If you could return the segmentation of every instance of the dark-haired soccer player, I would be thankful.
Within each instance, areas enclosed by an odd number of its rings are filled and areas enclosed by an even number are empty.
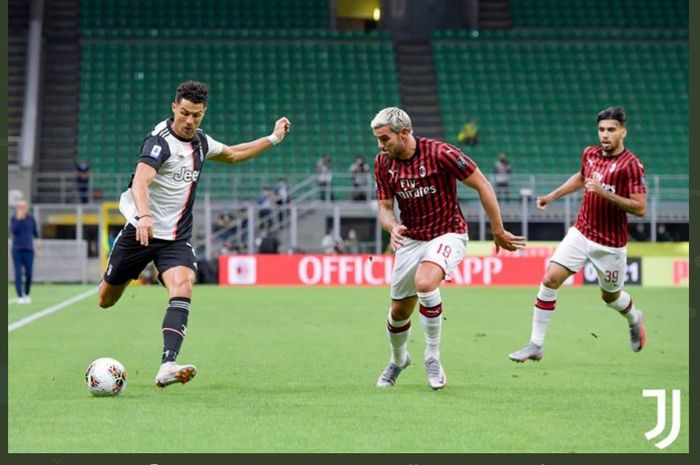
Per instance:
[[[395,253],[395,262],[391,288],[391,306],[388,318],[387,333],[391,348],[391,360],[377,381],[377,387],[392,387],[401,371],[412,362],[407,350],[411,315],[418,300],[426,346],[424,356],[428,384],[433,389],[442,389],[447,381],[440,359],[440,347],[442,303],[440,292],[440,284],[463,259],[468,239],[466,223],[457,199],[457,180],[476,190],[490,220],[496,246],[511,250],[524,247],[524,238],[513,235],[504,229],[496,196],[490,183],[470,158],[452,145],[428,138],[414,137],[409,115],[400,108],[390,107],[380,111],[370,123],[381,152],[376,155],[375,162],[379,221],[384,229],[391,234],[391,246]],[[394,216],[394,198],[397,199],[401,215],[400,221]]]
[[[598,134],[600,145],[586,147],[582,154],[581,169],[562,185],[550,193],[537,199],[537,208],[546,209],[547,205],[563,196],[585,188],[579,213],[575,224],[569,231],[552,256],[537,295],[533,311],[532,330],[530,342],[516,352],[509,354],[509,358],[514,361],[540,360],[543,356],[542,348],[546,331],[556,305],[557,290],[569,276],[580,270],[589,261],[596,270],[604,302],[625,317],[628,323],[632,350],[636,352],[641,351],[647,341],[642,312],[637,310],[629,294],[623,290],[626,269],[627,213],[644,216],[647,204],[643,165],[635,155],[624,147],[624,139],[627,135],[625,111],[619,107],[611,107],[600,112],[597,117]]]
[[[196,190],[203,166],[206,160],[233,164],[248,160],[282,141],[292,125],[285,116],[277,120],[270,135],[250,142],[229,146],[216,141],[199,128],[207,110],[208,88],[202,82],[188,81],[178,87],[172,107],[173,117],[160,123],[144,138],[131,182],[120,198],[120,211],[128,221],[115,240],[99,290],[99,304],[103,309],[113,306],[119,299],[131,280],[137,278],[148,263],[153,261],[169,294],[169,301],[162,326],[163,346],[161,365],[155,379],[156,386],[163,387],[177,382],[186,383],[197,373],[194,365],[177,365],[176,359],[185,336],[197,266],[194,251],[189,241],[192,230],[192,212]]]

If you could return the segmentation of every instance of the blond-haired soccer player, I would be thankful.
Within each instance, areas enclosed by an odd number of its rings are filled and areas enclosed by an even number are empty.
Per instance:
[[[497,200],[492,186],[473,161],[454,146],[437,140],[414,136],[409,115],[400,108],[390,107],[380,111],[370,123],[380,151],[375,158],[375,173],[377,186],[378,216],[382,227],[391,234],[391,247],[396,253],[391,289],[391,306],[388,317],[387,333],[391,348],[391,360],[377,381],[377,387],[392,387],[399,375],[411,362],[407,347],[411,316],[417,302],[426,343],[424,355],[425,367],[429,386],[434,389],[442,389],[448,381],[440,360],[440,348],[442,304],[439,285],[463,259],[468,240],[467,225],[457,200],[457,180],[477,191],[491,223],[496,248],[515,250],[524,246],[524,238],[510,233],[504,229]],[[400,221],[394,214],[394,198],[399,203]]]

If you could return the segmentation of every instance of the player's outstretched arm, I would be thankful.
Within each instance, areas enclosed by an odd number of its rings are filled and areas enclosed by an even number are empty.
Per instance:
[[[559,187],[553,191],[543,196],[537,198],[537,207],[542,210],[546,209],[547,205],[552,202],[561,197],[577,191],[584,187],[585,180],[581,173],[577,172]]]
[[[482,204],[491,224],[493,234],[497,252],[502,248],[511,251],[521,249],[525,247],[525,238],[522,236],[516,236],[504,229],[499,206],[496,195],[491,184],[479,169],[478,169],[462,182],[466,185],[476,190],[478,193]]]
[[[256,140],[231,146],[224,146],[221,153],[210,158],[210,160],[232,164],[239,163],[254,158],[273,146],[278,144],[283,141],[286,135],[291,130],[291,123],[285,116],[276,121],[273,132],[268,136],[262,137]]]

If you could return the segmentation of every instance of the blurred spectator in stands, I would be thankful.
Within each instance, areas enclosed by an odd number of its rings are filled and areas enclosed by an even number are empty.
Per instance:
[[[284,223],[288,213],[288,206],[289,202],[288,187],[285,178],[280,178],[274,190],[275,202],[277,206],[279,211],[278,216],[280,223]]]
[[[347,238],[344,240],[343,244],[344,252],[352,254],[360,254],[360,244],[358,239],[357,234],[354,228],[348,230]]]
[[[76,187],[79,197],[80,203],[89,203],[90,199],[89,198],[90,170],[89,164],[85,160],[80,160],[76,162]]]
[[[509,200],[508,192],[510,176],[512,169],[505,152],[500,152],[497,160],[494,165],[494,172],[495,190],[498,200]]]
[[[629,228],[629,234],[631,238],[637,241],[647,241],[648,237],[644,223],[635,223],[634,226]]]
[[[457,139],[460,143],[468,145],[478,145],[479,130],[475,119],[470,117],[470,120],[462,126],[457,136]]]
[[[11,217],[10,224],[12,236],[12,256],[15,273],[15,284],[18,304],[30,304],[31,300],[30,295],[35,248],[34,240],[38,238],[38,233],[36,221],[28,210],[28,203],[24,200],[19,200],[16,205],[16,213]],[[37,253],[40,252],[41,243],[37,239],[36,244]]]
[[[259,217],[262,228],[269,229],[272,225],[272,209],[275,202],[274,200],[275,194],[269,186],[264,186],[257,200],[257,203],[259,207]]]
[[[363,156],[357,156],[354,162],[350,167],[350,172],[352,176],[352,190],[351,199],[354,201],[364,201],[368,200],[369,173],[370,169]]]
[[[332,201],[332,162],[330,154],[324,154],[318,159],[316,167],[318,184],[320,199],[327,201]]]
[[[224,241],[234,234],[235,230],[235,219],[230,212],[223,212],[219,217],[216,222],[215,227],[217,232]]]
[[[227,255],[232,253],[236,253],[234,250],[235,247],[233,242],[230,238],[223,243],[219,250],[216,254],[217,258],[219,256]]]
[[[261,239],[260,245],[258,249],[258,253],[263,254],[275,254],[279,253],[280,243],[275,234],[273,233],[268,233]]]
[[[666,242],[671,241],[673,240],[671,235],[668,230],[666,224],[662,223],[657,224],[657,233],[656,238],[657,242]]]
[[[333,228],[329,228],[326,233],[323,237],[321,241],[321,246],[324,253],[329,254],[342,253],[342,240],[336,237],[333,232]]]

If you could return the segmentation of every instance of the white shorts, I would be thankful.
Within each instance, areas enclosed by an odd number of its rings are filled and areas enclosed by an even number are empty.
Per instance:
[[[597,273],[600,288],[609,293],[617,292],[623,288],[627,268],[626,247],[619,248],[603,246],[585,237],[577,228],[571,227],[565,237],[556,249],[550,260],[566,268],[572,272],[577,272],[585,266],[586,262],[590,261]]]
[[[463,260],[468,240],[468,234],[448,233],[428,241],[421,241],[408,238],[404,238],[404,245],[395,252],[395,260],[391,288],[391,297],[394,301],[416,296],[415,275],[420,263],[425,261],[434,263],[440,267],[445,274],[445,279],[449,279],[450,272]]]

